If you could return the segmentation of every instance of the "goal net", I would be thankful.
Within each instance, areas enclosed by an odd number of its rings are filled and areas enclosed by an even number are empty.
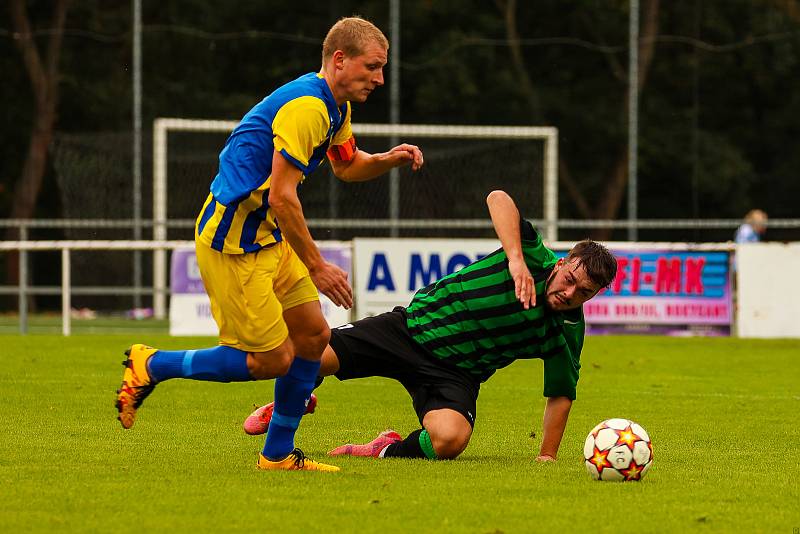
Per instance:
[[[358,147],[370,153],[383,152],[401,142],[419,145],[423,151],[426,163],[420,171],[412,172],[408,166],[398,169],[379,179],[360,183],[345,183],[333,176],[329,165],[323,165],[307,177],[299,191],[305,214],[314,239],[346,240],[355,237],[493,237],[483,200],[492,189],[504,189],[514,198],[526,218],[536,220],[547,239],[556,241],[557,199],[557,129],[550,127],[423,125],[353,124]],[[158,239],[186,238],[186,229],[195,219],[217,169],[219,152],[237,122],[187,119],[158,118],[153,125],[153,238]],[[158,287],[167,274],[164,252],[154,258],[154,281]],[[182,226],[180,233],[169,229]]]
[[[300,190],[305,214],[311,228],[317,238],[348,239],[355,236],[474,236],[477,221],[487,221],[482,201],[491,189],[504,189],[515,199],[528,219],[549,220],[556,218],[556,190],[557,132],[555,128],[536,127],[353,124],[359,148],[371,153],[382,152],[399,142],[418,144],[424,152],[425,165],[419,172],[412,172],[408,166],[398,169],[394,176],[361,183],[349,184],[334,178],[328,165],[323,165],[306,179]],[[169,221],[194,219],[217,169],[219,152],[237,122],[181,119],[156,119],[154,131],[154,189],[153,204],[154,224],[170,226]]]

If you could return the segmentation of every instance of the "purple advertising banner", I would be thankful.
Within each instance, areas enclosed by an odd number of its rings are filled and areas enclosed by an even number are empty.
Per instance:
[[[217,326],[212,316],[209,300],[206,294],[199,271],[194,248],[176,249],[172,254],[171,269],[170,331],[172,335],[214,335],[218,333]],[[340,267],[351,276],[351,247],[349,243],[329,241],[317,243],[324,259]],[[320,303],[324,316],[330,325],[335,326],[347,323],[351,320],[350,311],[336,306],[324,295],[320,295]]]
[[[175,249],[172,254],[171,269],[171,294],[205,294],[205,289],[199,271],[194,248]],[[322,242],[317,244],[325,260],[338,266],[350,274],[352,270],[351,261],[351,252],[349,247],[338,243],[330,243]]]
[[[184,249],[175,249],[172,254],[171,265],[171,272],[170,285],[172,294],[205,294],[205,291],[197,263],[194,248],[186,248]]]
[[[617,276],[609,288],[583,306],[589,333],[651,333],[681,335],[695,334],[710,335],[729,335],[733,316],[730,268],[730,257],[728,251],[682,251],[653,249],[649,250],[612,250],[618,262]]]

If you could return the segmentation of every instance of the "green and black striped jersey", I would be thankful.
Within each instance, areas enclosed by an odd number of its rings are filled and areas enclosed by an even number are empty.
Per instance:
[[[537,297],[536,307],[525,310],[515,295],[514,283],[508,268],[508,259],[502,248],[454,273],[446,276],[417,292],[407,308],[407,326],[414,340],[424,347],[430,355],[463,369],[482,382],[488,379],[494,372],[518,359],[540,358],[544,360],[544,396],[566,396],[574,400],[579,373],[585,325],[581,308],[564,312],[554,312],[545,306],[545,284],[557,261],[556,255],[543,244],[541,237],[524,219],[521,223],[522,247],[525,261],[534,279]]]

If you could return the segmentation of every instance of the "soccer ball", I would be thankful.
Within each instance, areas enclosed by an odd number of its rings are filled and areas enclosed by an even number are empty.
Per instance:
[[[614,418],[602,422],[593,428],[585,440],[584,451],[584,457],[586,469],[595,480],[610,481],[621,481],[640,480],[652,466],[653,454],[650,438],[644,428],[632,421],[626,419]]]

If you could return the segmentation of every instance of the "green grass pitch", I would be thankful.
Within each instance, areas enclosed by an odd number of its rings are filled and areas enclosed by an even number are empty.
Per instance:
[[[500,372],[481,388],[475,432],[468,450],[456,461],[332,459],[342,473],[260,472],[254,466],[263,438],[244,435],[239,425],[254,405],[272,400],[272,383],[218,384],[176,380],[160,385],[144,405],[134,428],[125,432],[115,419],[114,392],[121,378],[122,351],[134,340],[165,348],[208,347],[214,340],[147,335],[0,336],[0,531],[185,532],[253,531],[268,532],[620,532],[797,532],[800,525],[800,341],[641,337],[590,337],[585,346],[581,381],[557,464],[537,464],[533,460],[541,440],[541,361],[521,361]],[[319,410],[302,422],[297,441],[310,457],[323,459],[326,451],[341,443],[366,441],[389,426],[405,434],[418,426],[407,395],[398,384],[380,378],[344,382],[329,378],[318,391]],[[581,463],[583,441],[590,428],[610,416],[630,418],[645,426],[653,440],[655,465],[640,483],[592,482]]]

